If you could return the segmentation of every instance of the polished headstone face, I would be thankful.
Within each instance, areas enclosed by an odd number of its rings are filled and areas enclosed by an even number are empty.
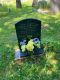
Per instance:
[[[20,21],[15,24],[16,32],[18,40],[19,45],[20,43],[20,41],[24,39],[28,39],[27,40],[30,38],[39,38],[41,41],[41,21],[34,19],[25,19],[21,21]],[[20,45],[19,46],[20,48]]]

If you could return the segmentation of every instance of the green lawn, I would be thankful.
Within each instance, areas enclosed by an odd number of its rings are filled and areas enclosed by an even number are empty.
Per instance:
[[[7,11],[6,7],[2,9],[0,9],[0,13],[1,11],[0,16],[0,80],[60,80],[60,52],[59,54],[60,50],[60,15],[58,14],[55,15],[51,14],[42,14],[35,12],[33,12],[33,8],[29,6],[26,6],[26,5],[21,9],[17,9],[16,11],[16,9],[11,7],[11,12],[9,13],[2,13],[3,11],[5,12]],[[15,63],[14,58],[14,53],[16,48],[18,48],[17,38],[16,36],[15,27],[15,23],[20,20],[27,18],[35,18],[41,20],[43,25],[46,25],[42,27],[41,37],[42,39],[42,43],[45,45],[45,49],[48,42],[49,44],[49,46],[53,46],[54,47],[53,51],[49,50],[50,51],[46,51],[44,55],[40,57],[39,62],[37,65],[36,63],[30,64],[29,60],[28,62],[27,60],[23,65],[20,65],[20,66]]]

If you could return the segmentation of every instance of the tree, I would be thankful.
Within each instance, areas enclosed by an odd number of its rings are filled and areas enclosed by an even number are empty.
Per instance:
[[[36,7],[38,4],[38,0],[33,0],[32,7]]]
[[[54,12],[59,12],[60,10],[60,0],[52,0],[50,1],[51,7],[51,11]]]
[[[22,7],[21,0],[16,0],[16,6],[17,8],[21,8]]]

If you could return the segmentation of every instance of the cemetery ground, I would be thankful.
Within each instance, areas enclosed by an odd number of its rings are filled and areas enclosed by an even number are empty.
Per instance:
[[[9,12],[8,13],[6,7],[2,8],[4,9],[0,9],[0,80],[60,80],[60,16],[59,14],[53,15],[55,14],[42,14],[35,12],[34,12],[32,7],[28,6],[25,5],[22,9],[16,9],[11,7],[11,11]],[[20,65],[16,64],[14,60],[14,53],[16,48],[18,48],[18,44],[15,30],[15,26],[14,24],[18,21],[26,18],[34,18],[38,19],[42,21],[42,29],[41,34],[42,44],[44,44],[45,53],[42,55],[44,56],[40,56],[39,61],[39,63],[35,63],[32,61],[34,60],[30,61],[34,63],[32,65],[29,61],[26,61],[24,64]],[[4,12],[6,13],[3,13]]]

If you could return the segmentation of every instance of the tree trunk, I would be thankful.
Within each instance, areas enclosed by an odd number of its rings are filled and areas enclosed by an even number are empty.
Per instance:
[[[32,7],[36,7],[38,4],[38,0],[33,0]]]
[[[16,0],[16,8],[22,8],[21,1],[22,0]]]
[[[58,12],[60,12],[60,0],[51,0],[51,11],[55,13]]]

